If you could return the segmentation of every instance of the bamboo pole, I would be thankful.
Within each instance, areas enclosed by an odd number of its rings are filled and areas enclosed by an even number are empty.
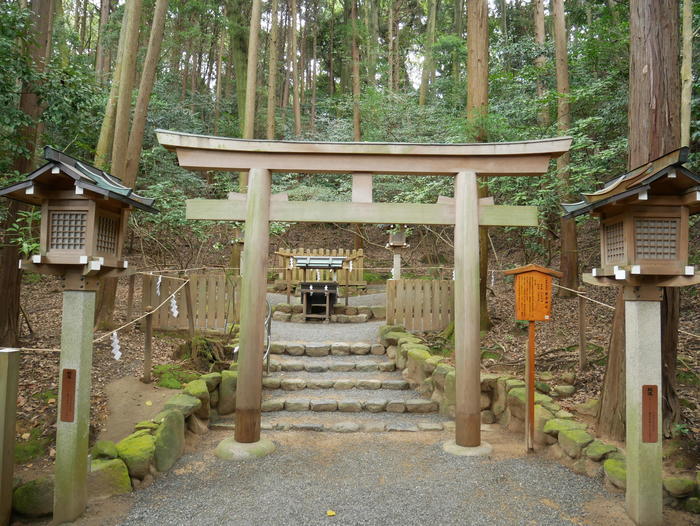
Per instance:
[[[235,441],[242,443],[258,442],[260,438],[261,404],[262,390],[261,380],[263,365],[264,328],[269,240],[269,221],[271,176],[269,171],[264,169],[251,169],[248,193],[245,237],[246,255],[243,264],[243,277],[241,289],[241,329],[239,349],[239,372],[236,393],[236,414]]]
[[[478,192],[475,172],[459,172],[455,179],[455,237],[454,250],[455,272],[454,295],[455,330],[456,392],[456,445],[466,447],[480,446],[480,331],[479,264],[478,209]]]
[[[145,309],[148,314],[145,316],[145,328],[144,335],[145,333],[144,349],[144,363],[143,365],[144,369],[142,379],[142,383],[151,383],[152,355],[152,345],[153,307],[149,305]]]
[[[132,320],[134,295],[136,274],[129,275],[128,281],[127,312],[126,321],[127,323]]]
[[[188,330],[190,339],[193,339],[195,335],[195,330],[194,317],[192,297],[190,281],[187,281],[184,287],[188,321]]]

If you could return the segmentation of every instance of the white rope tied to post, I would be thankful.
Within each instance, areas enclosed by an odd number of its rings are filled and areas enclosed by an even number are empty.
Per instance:
[[[119,341],[118,334],[116,331],[111,334],[111,351],[113,356],[115,360],[119,361],[122,355],[120,347],[120,343]]]
[[[179,314],[177,302],[175,295],[170,296],[170,310],[173,317],[176,318],[180,315]]]

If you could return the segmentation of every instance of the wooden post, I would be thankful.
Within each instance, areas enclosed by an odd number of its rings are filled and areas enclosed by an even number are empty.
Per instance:
[[[292,270],[287,268],[285,268],[284,275],[285,275],[286,283],[286,291],[287,299],[286,297],[287,304],[291,304],[291,288],[292,274]],[[292,256],[289,257],[292,258]]]
[[[14,449],[15,445],[18,375],[20,351],[18,349],[0,348],[0,526],[9,525],[12,509],[13,474],[14,464]]]
[[[246,254],[243,265],[243,277],[241,288],[241,329],[239,349],[239,362],[237,389],[235,440],[241,443],[257,442],[260,438],[263,357],[264,329],[269,240],[269,221],[271,176],[269,171],[264,169],[251,169],[248,191],[245,237]]]
[[[535,321],[529,321],[528,330],[529,339],[528,344],[528,352],[526,364],[527,417],[525,422],[526,450],[529,452],[534,449],[534,427],[535,395]]]
[[[188,327],[189,335],[190,339],[193,339],[195,335],[195,330],[194,317],[192,297],[191,290],[190,281],[188,280],[185,284],[184,288],[185,292],[185,298],[187,311],[188,321]]]
[[[131,274],[128,278],[128,285],[127,308],[127,312],[126,321],[127,323],[132,320],[134,295],[136,274]]]
[[[455,236],[454,251],[455,273],[454,294],[455,334],[456,388],[456,445],[464,447],[475,447],[480,445],[480,322],[479,275],[478,192],[475,172],[459,172],[455,178]]]
[[[586,331],[587,325],[586,321],[585,300],[585,288],[581,285],[578,290],[579,294],[578,298],[579,304],[579,310],[578,314],[579,320],[579,370],[584,371],[587,366],[587,352]]]
[[[144,361],[143,365],[144,369],[142,379],[142,383],[151,383],[152,355],[152,327],[153,307],[149,305],[145,307],[147,313],[145,317],[145,329],[144,333],[145,337],[144,344]]]
[[[350,290],[349,286],[350,280],[350,272],[349,265],[346,270],[346,280],[345,301],[346,308],[349,304],[349,300]]]
[[[626,463],[627,467],[626,498],[627,512],[635,524],[642,526],[660,526],[663,522],[661,408],[661,384],[662,380],[661,349],[661,338],[660,289],[653,287],[642,287],[636,292],[633,287],[625,287],[625,342],[626,378]],[[654,288],[659,301],[649,301]],[[632,300],[636,296],[645,300]]]
[[[83,290],[68,290],[63,292],[63,310],[61,336],[61,350],[59,372],[59,399],[56,442],[55,481],[53,523],[58,524],[75,521],[84,511],[87,501],[88,452],[90,409],[90,395],[95,303],[96,292]]]

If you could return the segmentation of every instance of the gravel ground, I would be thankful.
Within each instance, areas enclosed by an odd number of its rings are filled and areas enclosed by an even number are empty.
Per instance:
[[[171,472],[157,479],[151,487],[136,493],[122,526],[163,525],[317,525],[324,524],[365,525],[383,524],[394,525],[517,525],[630,524],[624,515],[622,499],[606,492],[599,481],[575,474],[559,464],[534,455],[491,460],[450,456],[442,451],[441,443],[450,437],[448,433],[386,433],[371,435],[359,433],[348,435],[303,432],[266,434],[279,445],[275,453],[261,460],[242,462],[223,462],[213,456],[212,448],[231,432],[217,431],[209,434],[196,452],[182,457]],[[493,442],[497,451],[509,446]],[[327,516],[328,509],[336,512],[334,517]]]
[[[387,322],[383,320],[360,323],[337,324],[319,323],[297,323],[272,321],[272,337],[273,341],[325,342],[365,342],[374,343],[378,342],[378,329]]]

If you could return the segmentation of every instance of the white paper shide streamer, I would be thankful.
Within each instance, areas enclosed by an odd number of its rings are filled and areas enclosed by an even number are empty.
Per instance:
[[[316,281],[320,281],[321,279],[320,270],[316,270]]]
[[[161,289],[162,275],[159,275],[157,280],[156,283],[156,295],[159,296],[161,295]]]
[[[170,299],[170,310],[173,317],[176,318],[179,316],[179,312],[177,303],[175,295],[172,295]]]
[[[120,344],[117,332],[113,332],[110,337],[111,341],[111,351],[113,356],[115,360],[119,361],[122,355],[120,348]]]

